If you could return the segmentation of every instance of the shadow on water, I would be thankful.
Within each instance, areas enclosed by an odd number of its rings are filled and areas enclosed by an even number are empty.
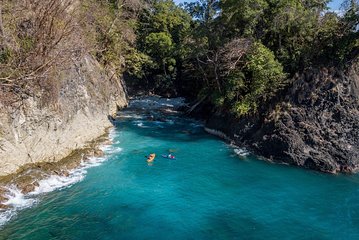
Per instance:
[[[131,131],[139,136],[146,137],[155,137],[160,140],[169,141],[195,142],[201,140],[204,136],[208,137],[208,134],[204,131],[203,126],[200,122],[190,119],[186,119],[180,115],[166,115],[158,112],[156,118],[161,118],[161,121],[155,120],[149,121],[147,116],[141,118],[137,118],[119,119],[115,121],[115,125],[118,130],[125,131]]]
[[[255,232],[266,228],[266,226],[258,221],[255,220],[251,217],[244,214],[240,214],[230,213],[227,211],[216,211],[210,215],[205,223],[201,227],[201,232],[197,235],[201,235],[203,239],[240,239],[239,235],[240,236],[246,236],[246,239],[255,239]]]

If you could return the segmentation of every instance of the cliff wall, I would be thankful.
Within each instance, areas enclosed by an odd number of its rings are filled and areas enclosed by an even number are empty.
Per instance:
[[[127,105],[126,95],[121,80],[113,76],[113,73],[104,70],[96,60],[87,53],[74,59],[68,68],[62,70],[56,74],[61,85],[58,91],[59,95],[56,102],[49,105],[43,103],[43,98],[39,96],[30,97],[12,106],[0,105],[0,175],[6,175],[14,172],[23,165],[30,163],[58,161],[70,154],[73,150],[83,147],[86,143],[103,134],[106,128],[112,125],[108,116],[116,114],[117,110]]]
[[[119,21],[116,17],[112,16],[108,4],[101,4],[95,1],[82,1],[72,0],[56,1],[29,0],[25,1],[5,1],[0,10],[1,29],[0,40],[0,176],[16,172],[20,167],[28,163],[49,162],[57,161],[65,157],[76,149],[81,148],[88,142],[102,135],[111,124],[110,118],[121,108],[127,105],[127,98],[121,75],[121,63],[110,61],[101,54],[109,47],[102,45],[101,37],[105,34],[111,35],[110,30],[105,31],[98,26],[100,22],[112,17]],[[121,59],[121,54],[116,51],[116,58]],[[115,34],[121,35],[120,31]],[[97,8],[97,12],[92,11]]]
[[[345,71],[332,68],[313,69],[297,75],[288,91],[284,93],[284,101],[273,105],[271,109],[254,116],[237,119],[222,112],[217,112],[208,119],[207,126],[221,131],[234,140],[237,144],[247,146],[256,153],[263,156],[272,161],[290,164],[321,171],[333,173],[340,172],[356,172],[359,168],[359,70],[358,63],[354,63]]]

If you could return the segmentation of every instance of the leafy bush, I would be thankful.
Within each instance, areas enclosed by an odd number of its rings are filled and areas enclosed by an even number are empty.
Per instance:
[[[281,89],[286,85],[286,75],[283,71],[283,67],[276,59],[272,51],[259,42],[255,42],[252,46],[245,59],[245,65],[240,69],[236,69],[230,73],[226,82],[226,92],[225,94],[228,104],[232,105],[231,111],[239,116],[256,112],[259,105],[264,103],[271,99]]]
[[[191,18],[183,9],[178,6],[171,0],[154,0],[152,4],[141,12],[137,26],[137,37],[136,41],[137,49],[137,56],[141,55],[141,59],[151,59],[148,61],[142,61],[141,68],[144,71],[139,75],[132,71],[136,66],[130,66],[136,62],[131,60],[127,61],[129,69],[128,73],[132,76],[146,78],[146,84],[156,89],[171,89],[175,88],[175,83],[177,76],[181,75],[181,70],[182,63],[188,53],[188,47],[185,42],[190,26]],[[128,57],[133,59],[133,56],[129,55]]]
[[[146,72],[146,68],[154,68],[154,63],[152,59],[147,55],[135,49],[131,49],[127,55],[126,56],[126,70],[130,75],[134,76],[139,79],[145,76]]]

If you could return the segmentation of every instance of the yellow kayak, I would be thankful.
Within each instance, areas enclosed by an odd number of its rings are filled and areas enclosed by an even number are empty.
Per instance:
[[[156,154],[153,153],[152,155],[151,153],[147,159],[147,162],[153,162],[156,156]]]

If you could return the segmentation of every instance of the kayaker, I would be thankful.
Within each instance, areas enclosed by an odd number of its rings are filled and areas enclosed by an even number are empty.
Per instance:
[[[151,153],[147,159],[147,162],[153,162],[155,158],[156,154],[154,153],[152,153],[152,155]]]

